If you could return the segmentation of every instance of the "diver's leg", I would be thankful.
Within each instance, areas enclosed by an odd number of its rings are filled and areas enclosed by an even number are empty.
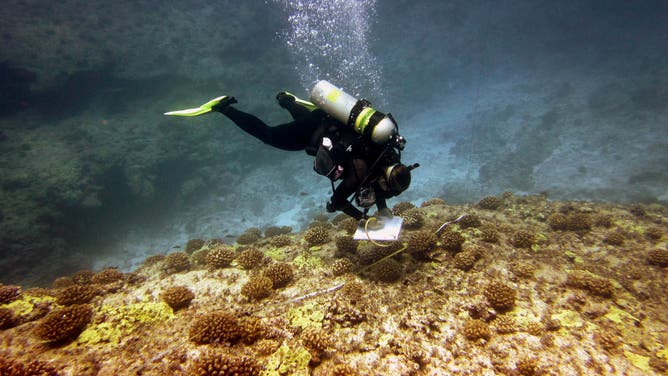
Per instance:
[[[218,110],[235,123],[240,128],[249,134],[267,144],[283,150],[293,151],[304,150],[315,128],[308,119],[304,119],[271,127],[255,116],[239,110],[231,106],[227,106]]]
[[[284,92],[281,92],[277,94],[276,98],[280,106],[288,111],[295,120],[305,118],[310,116],[311,112],[307,108],[295,102],[295,97]]]

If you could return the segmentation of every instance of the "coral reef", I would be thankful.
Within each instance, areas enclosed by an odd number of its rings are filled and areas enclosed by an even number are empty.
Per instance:
[[[266,237],[247,247],[234,247],[237,258],[223,269],[189,268],[187,260],[202,267],[207,253],[224,246],[220,241],[208,242],[190,255],[151,257],[138,269],[120,276],[117,269],[86,270],[55,280],[50,290],[1,286],[8,297],[0,306],[0,374],[7,366],[25,370],[33,362],[48,359],[52,374],[254,374],[271,375],[456,374],[463,369],[472,374],[599,374],[660,375],[668,369],[664,333],[667,248],[662,231],[668,220],[663,211],[647,206],[645,216],[634,216],[626,206],[606,203],[552,202],[541,196],[503,196],[503,209],[481,215],[482,208],[437,203],[421,207],[424,223],[420,230],[403,229],[398,241],[376,243],[352,240],[345,230],[321,223],[311,228],[328,232],[328,241],[309,248],[306,241],[277,249]],[[567,219],[585,213],[595,223],[587,230],[554,226],[549,217]],[[463,212],[479,218],[481,226],[454,223],[437,236],[434,231],[445,221]],[[530,248],[518,248],[513,238],[520,232],[534,235]],[[597,225],[595,218],[612,217],[609,227]],[[613,234],[623,234],[623,242],[610,241]],[[305,232],[293,234],[293,239],[305,239]],[[653,231],[663,236],[647,236]]]
[[[175,311],[189,306],[191,302],[195,297],[194,293],[190,289],[185,286],[174,286],[168,288],[162,292],[161,296],[163,300]]]

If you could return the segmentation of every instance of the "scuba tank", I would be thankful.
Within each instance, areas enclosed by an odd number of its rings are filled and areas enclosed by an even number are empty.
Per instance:
[[[398,127],[395,121],[390,114],[385,115],[371,107],[371,103],[364,99],[359,100],[348,94],[327,81],[321,80],[316,83],[310,94],[310,99],[314,104],[339,121],[352,127],[357,133],[362,135],[377,144],[395,143],[393,146],[403,149],[406,140],[398,134]]]

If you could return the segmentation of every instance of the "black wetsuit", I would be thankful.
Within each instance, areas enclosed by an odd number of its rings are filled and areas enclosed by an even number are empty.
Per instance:
[[[328,210],[340,210],[357,219],[364,218],[364,213],[349,203],[348,197],[357,192],[364,181],[370,186],[372,181],[369,177],[369,166],[373,165],[382,149],[377,146],[362,142],[361,137],[350,128],[334,119],[318,108],[312,112],[300,105],[290,98],[283,97],[279,102],[281,106],[290,112],[294,121],[276,126],[268,126],[263,121],[252,115],[241,111],[231,106],[226,106],[218,110],[246,132],[267,144],[280,149],[290,151],[304,150],[307,154],[315,156],[323,137],[330,137],[338,146],[345,145],[350,145],[350,151],[338,150],[338,163],[342,165],[344,169],[341,177],[342,181],[335,189],[328,205]],[[386,208],[385,198],[381,192],[376,191],[376,205],[379,210]]]

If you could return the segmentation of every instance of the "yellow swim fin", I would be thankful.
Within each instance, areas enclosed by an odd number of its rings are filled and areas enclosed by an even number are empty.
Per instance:
[[[218,104],[226,99],[230,97],[225,95],[213,99],[198,107],[189,109],[181,110],[171,111],[164,113],[164,115],[175,116],[187,116],[187,117],[203,115],[208,113],[212,111],[212,107]]]
[[[318,108],[316,105],[311,102],[298,98],[297,96],[291,93],[286,91],[285,94],[294,97],[296,103],[302,106],[308,110],[309,111],[313,111]]]

